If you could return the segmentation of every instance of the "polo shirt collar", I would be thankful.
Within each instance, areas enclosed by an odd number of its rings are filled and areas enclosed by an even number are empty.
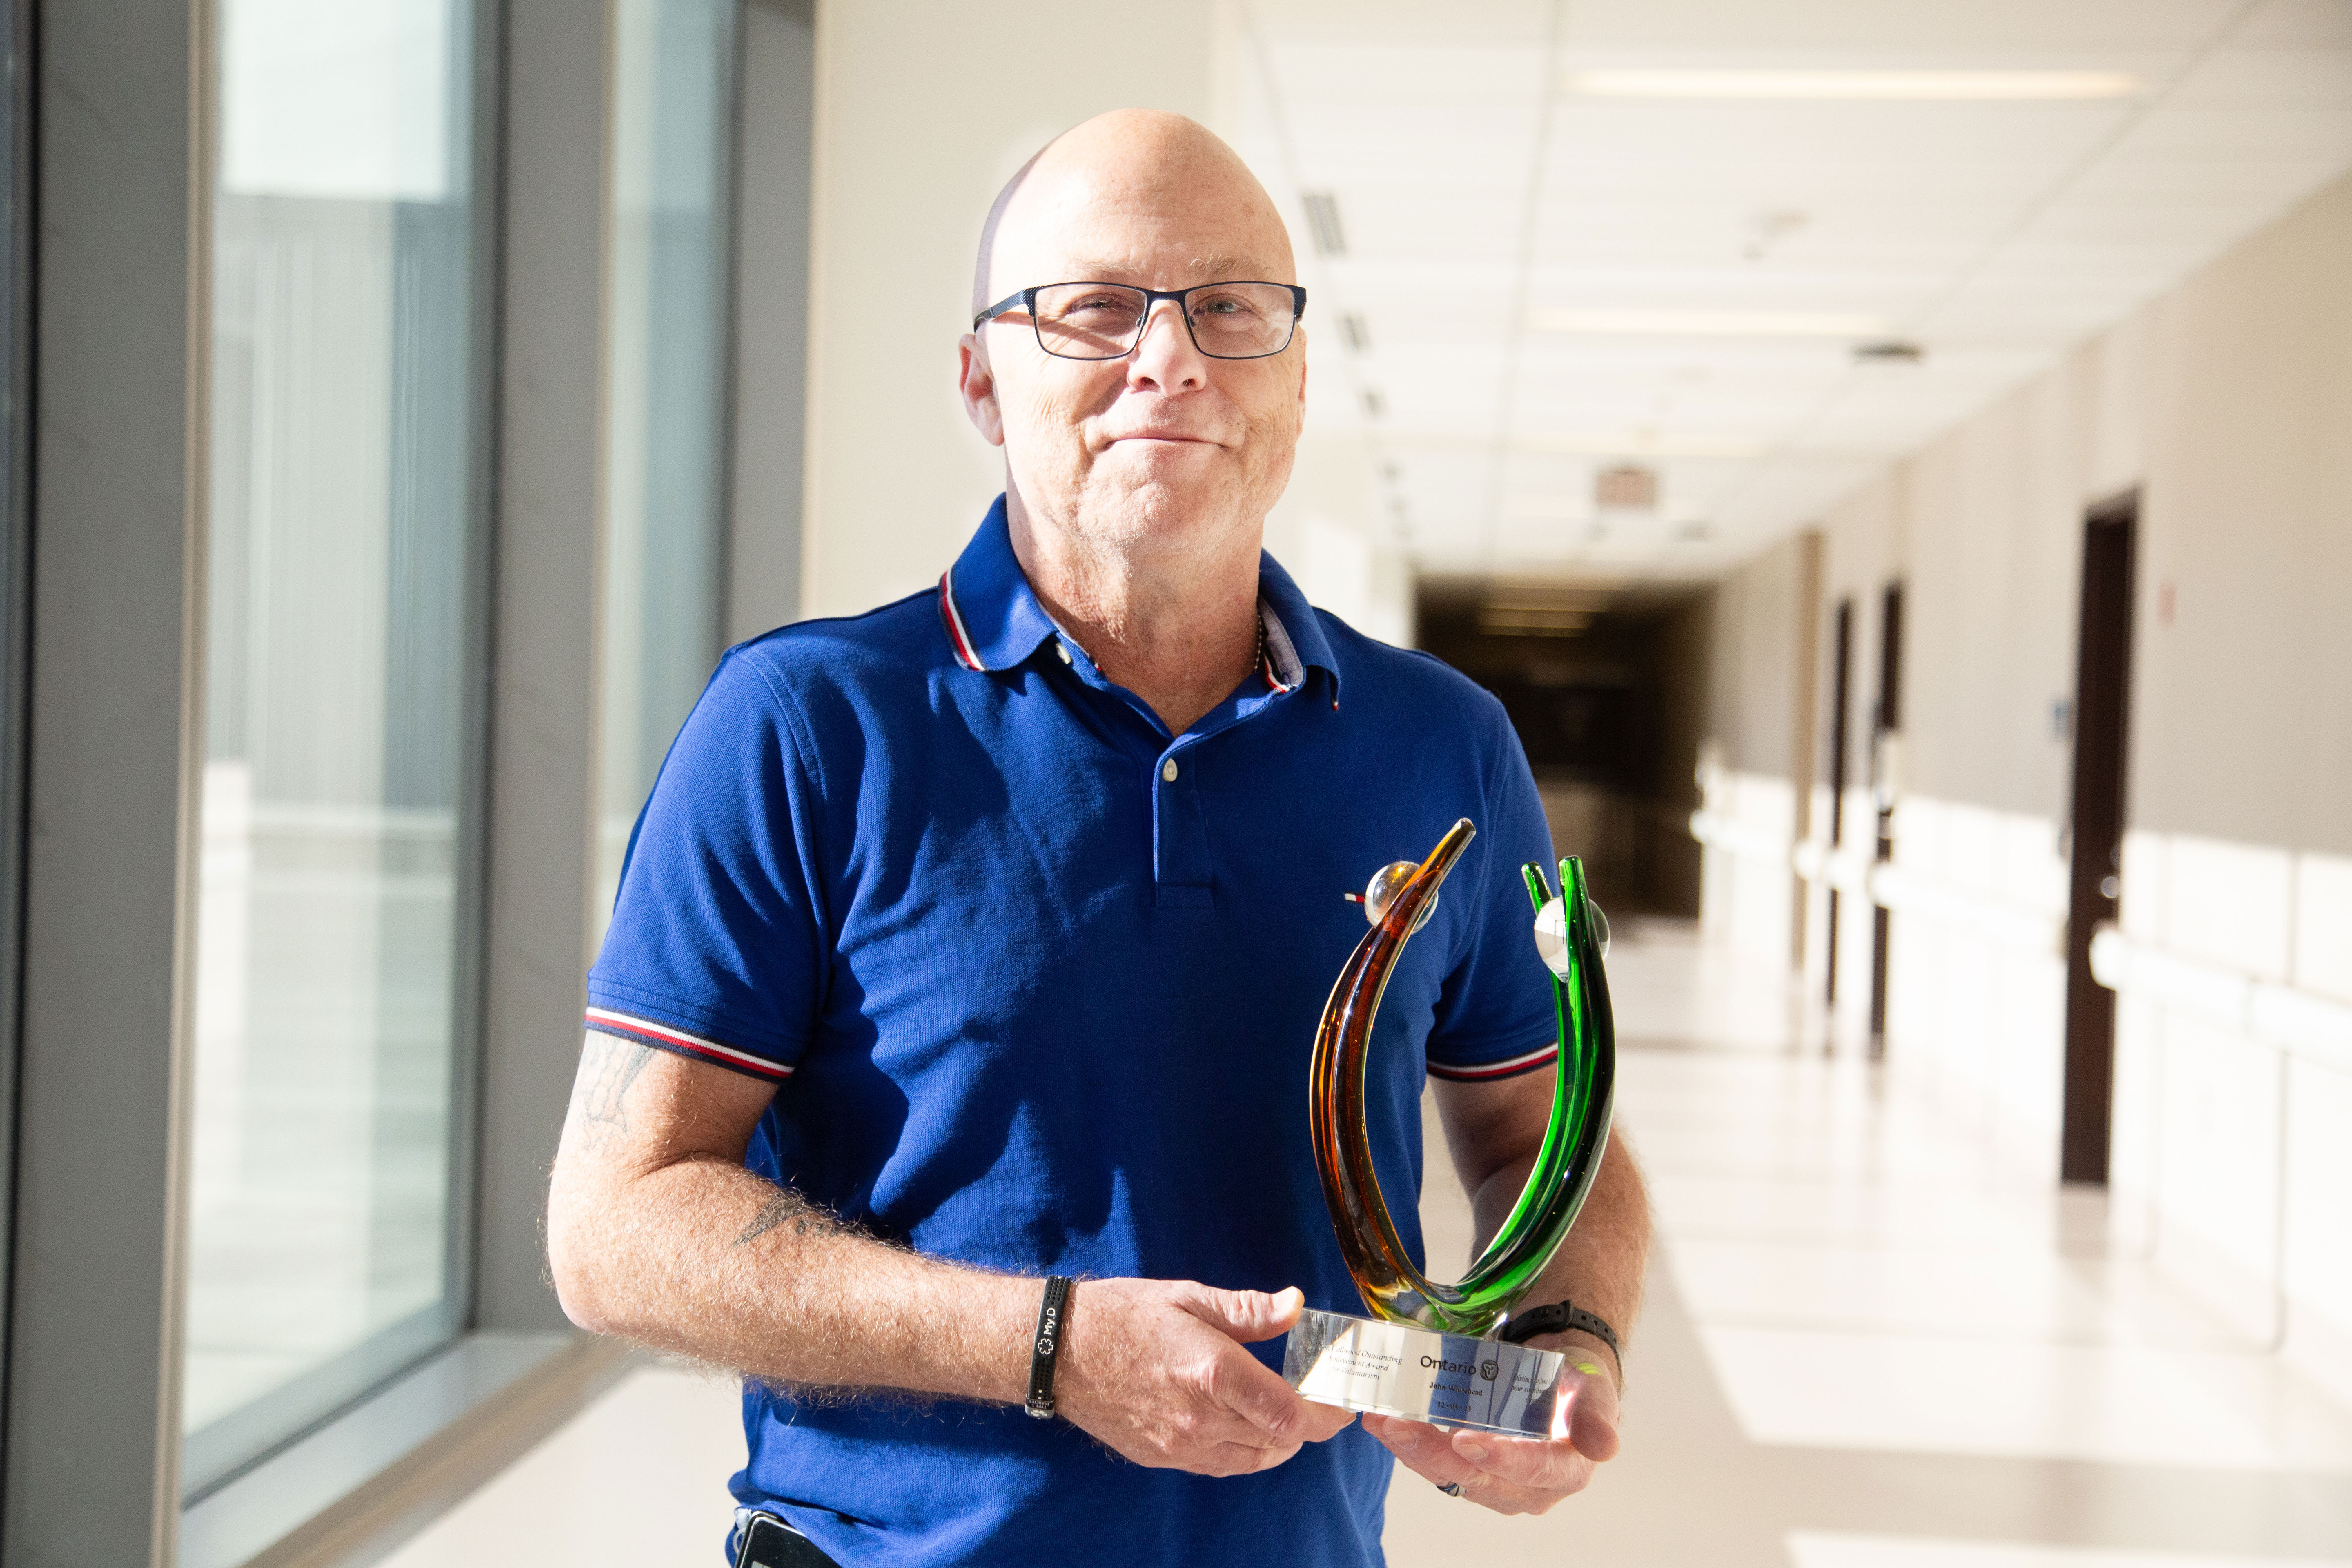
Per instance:
[[[1259,605],[1266,634],[1267,672],[1271,683],[1285,691],[1303,685],[1308,668],[1325,670],[1331,684],[1331,698],[1337,701],[1341,676],[1319,617],[1289,574],[1269,552],[1261,552]]]
[[[1017,667],[1060,630],[1038,600],[1021,568],[1011,543],[1005,500],[1000,494],[971,542],[938,583],[938,609],[954,657],[966,669],[992,673]],[[1304,683],[1308,668],[1323,668],[1330,678],[1336,700],[1340,673],[1318,618],[1287,572],[1269,554],[1262,552],[1259,605],[1266,634],[1265,678],[1273,689],[1286,692]]]
[[[1027,582],[1011,544],[1005,499],[1000,494],[967,548],[939,581],[939,609],[954,657],[965,668],[984,672],[1001,672],[1023,662],[1058,630]]]

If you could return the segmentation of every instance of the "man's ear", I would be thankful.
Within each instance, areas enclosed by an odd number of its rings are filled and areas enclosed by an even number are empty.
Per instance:
[[[959,388],[968,416],[988,443],[1001,447],[1004,444],[1003,422],[992,374],[985,346],[976,332],[963,334],[959,343]]]

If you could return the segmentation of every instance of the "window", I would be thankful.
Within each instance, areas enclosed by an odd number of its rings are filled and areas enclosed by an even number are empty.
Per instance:
[[[608,915],[632,827],[670,742],[707,680],[719,648],[726,442],[725,335],[728,306],[736,0],[617,0],[613,238],[609,260],[609,404],[604,459],[606,503],[602,657],[597,930]]]
[[[456,1333],[465,1318],[455,1142],[467,1032],[458,1026],[465,786],[474,465],[473,17],[467,0],[218,0],[218,161],[214,185],[205,701],[184,1414],[187,1489],[200,1494]]]

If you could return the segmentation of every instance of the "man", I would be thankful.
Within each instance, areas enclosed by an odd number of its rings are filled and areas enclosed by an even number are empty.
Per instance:
[[[1052,142],[1001,196],[983,237],[961,387],[974,425],[1005,452],[1005,494],[936,590],[852,620],[798,624],[730,652],[677,742],[645,813],[591,990],[590,1031],[551,1192],[549,1246],[558,1290],[574,1321],[742,1372],[751,1458],[734,1493],[807,1537],[752,1562],[1376,1564],[1391,1452],[1435,1484],[1503,1512],[1547,1510],[1615,1451],[1617,1361],[1590,1334],[1535,1340],[1571,1352],[1576,1411],[1569,1440],[1502,1440],[1307,1404],[1273,1370],[1301,1303],[1360,1311],[1327,1218],[1307,1134],[1307,1066],[1319,1006],[1364,923],[1342,895],[1387,861],[1418,858],[1463,815],[1481,831],[1389,988],[1370,1086],[1374,1147],[1389,1193],[1419,1191],[1421,1086],[1433,1074],[1451,1149],[1490,1234],[1519,1191],[1548,1119],[1553,1026],[1517,867],[1551,853],[1531,779],[1498,704],[1434,660],[1378,645],[1307,605],[1260,542],[1291,466],[1306,388],[1292,253],[1273,203],[1229,148],[1189,120],[1131,110],[1087,122]],[[1606,1159],[1583,1220],[1528,1304],[1570,1298],[1622,1331],[1635,1310],[1648,1226],[1639,1179],[1622,1147]],[[1050,1363],[1036,1352],[1046,1276],[1074,1278]],[[1021,1406],[1048,1367],[1047,1421]]]

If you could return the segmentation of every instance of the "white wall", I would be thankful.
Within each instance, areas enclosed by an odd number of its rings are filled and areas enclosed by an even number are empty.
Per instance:
[[[1898,576],[1906,586],[1902,782],[1893,874],[1879,880],[1894,916],[1888,1055],[1898,1069],[1931,1077],[2036,1167],[2054,1175],[2063,976],[2058,944],[2066,903],[2061,839],[2073,755],[2059,704],[2072,696],[2083,521],[2092,504],[2136,486],[2142,490],[2120,936],[2101,962],[2121,994],[2113,1181],[2116,1232],[2226,1315],[2352,1391],[2352,709],[2340,693],[2352,667],[2352,181],[2343,181],[1875,481],[1827,516],[1827,604],[1856,602],[1850,780],[1863,784],[1882,585]],[[1719,754],[1767,779],[1779,697],[1745,693],[1757,713],[1723,716]],[[1791,602],[1787,562],[1767,555],[1725,586],[1732,629],[1772,619],[1759,600]],[[1849,996],[1867,989],[1867,919],[1847,921],[1841,963]],[[1769,682],[1769,663],[1737,677]]]
[[[1027,0],[982,6],[945,0],[891,0],[887,4],[824,4],[818,6],[812,284],[802,606],[804,616],[854,614],[929,585],[954,560],[1002,485],[1002,456],[971,427],[956,395],[956,342],[968,325],[973,262],[981,227],[997,190],[1042,144],[1067,127],[1108,109],[1143,105],[1206,119],[1212,100],[1213,8],[1203,0]],[[1138,41],[1109,76],[1061,69],[1044,41],[1072,35],[1125,37]]]
[[[1795,884],[1790,854],[1802,827],[1795,739],[1798,668],[1805,574],[1802,541],[1791,539],[1766,552],[1724,584],[1715,595],[1709,663],[1706,739],[1700,752],[1701,813],[1695,826],[1703,844],[1701,911],[1709,933],[1745,956],[1778,964],[1790,954]]]

